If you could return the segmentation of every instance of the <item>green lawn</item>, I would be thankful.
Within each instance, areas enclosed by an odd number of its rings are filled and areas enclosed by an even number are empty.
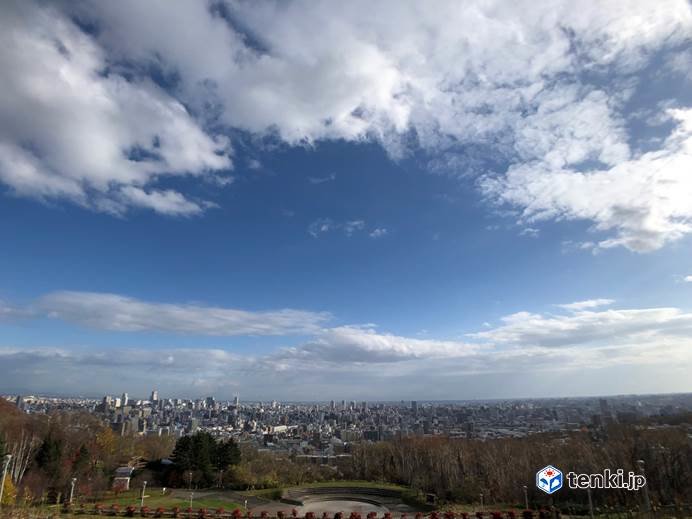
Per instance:
[[[187,508],[190,504],[188,491],[179,490],[167,490],[165,496],[160,488],[147,489],[144,504],[150,508],[154,509],[158,507],[171,508],[176,506],[182,509]],[[210,492],[200,491],[194,493],[192,504],[192,508],[205,508],[212,509],[223,508],[230,511],[236,508],[243,508],[241,505],[229,499],[225,499],[222,492]],[[106,507],[115,504],[125,507],[129,505],[140,506],[140,495],[139,491],[129,491],[115,496],[109,496],[98,500],[98,502]]]

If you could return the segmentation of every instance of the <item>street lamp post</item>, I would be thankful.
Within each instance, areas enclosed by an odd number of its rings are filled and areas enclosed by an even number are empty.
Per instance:
[[[192,486],[191,488],[192,482],[192,471],[189,471],[188,474],[189,483],[190,497],[190,502],[189,507],[192,508],[192,504],[194,492],[193,494],[192,490]]]
[[[145,492],[147,484],[147,481],[143,481],[143,484],[141,498],[140,507],[143,507],[144,505]]]
[[[12,455],[8,454],[4,457],[2,476],[0,483],[0,508],[2,505],[2,500],[4,489],[6,476],[9,466]]]
[[[644,506],[646,512],[651,512],[651,505],[648,490],[648,486],[646,482],[642,488],[643,492]],[[645,478],[645,464],[644,460],[639,459],[641,460],[637,460],[637,464],[639,469],[640,474]]]
[[[74,478],[71,478],[71,485],[69,501],[69,505],[71,506],[73,502],[74,490],[77,479],[77,478],[72,477]]]

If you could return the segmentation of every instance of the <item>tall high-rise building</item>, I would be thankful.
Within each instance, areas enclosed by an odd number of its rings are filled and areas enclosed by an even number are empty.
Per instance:
[[[154,389],[151,393],[151,397],[150,398],[151,402],[156,402],[159,400],[158,391]]]
[[[121,404],[123,407],[128,405],[129,404],[129,400],[128,393],[124,392],[122,395],[121,400]]]
[[[333,412],[335,410],[336,406],[336,404],[334,400],[331,400],[330,404],[330,408]]]
[[[417,414],[418,410],[418,405],[417,401],[411,401],[411,410],[413,414]]]
[[[239,406],[239,395],[236,394],[234,397],[234,401],[233,402],[234,406]]]

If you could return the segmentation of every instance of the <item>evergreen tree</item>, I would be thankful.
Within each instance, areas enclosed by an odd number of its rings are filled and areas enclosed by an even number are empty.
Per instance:
[[[193,435],[180,438],[177,442],[172,455],[172,459],[175,464],[179,480],[187,481],[187,473],[192,472],[195,483],[204,487],[213,485],[217,479],[218,471],[224,471],[230,466],[240,463],[240,450],[234,441],[217,442],[212,435],[206,432],[199,432]]]
[[[79,474],[85,473],[90,467],[91,457],[89,451],[85,445],[82,445],[77,452],[75,459],[73,463],[73,472]]]
[[[241,455],[240,450],[236,442],[231,439],[220,443],[217,446],[217,450],[216,467],[220,470],[226,470],[231,466],[239,464],[241,459]]]
[[[62,441],[49,432],[40,447],[36,455],[36,460],[37,464],[43,471],[47,475],[50,480],[54,482],[61,478],[63,447]]]

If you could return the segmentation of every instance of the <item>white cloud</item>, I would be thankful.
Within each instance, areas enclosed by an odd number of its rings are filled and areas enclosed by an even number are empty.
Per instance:
[[[351,221],[346,221],[343,225],[343,229],[347,236],[351,236],[354,232],[363,230],[365,226],[365,222],[362,220],[353,220]]]
[[[626,344],[642,344],[655,350],[658,344],[674,339],[676,341],[683,340],[687,345],[692,345],[692,314],[683,312],[679,308],[662,308],[644,309],[614,309],[599,311],[582,310],[566,315],[545,315],[520,312],[504,317],[502,326],[468,335],[477,340],[487,341],[497,345],[520,345],[528,347],[553,347]]]
[[[321,233],[322,234],[326,233],[338,227],[332,219],[326,218],[321,218],[314,221],[309,225],[308,229],[308,233],[314,237],[318,237]]]
[[[532,238],[538,238],[540,234],[540,230],[536,228],[530,227],[526,227],[521,230],[519,234],[522,236],[524,236]]]
[[[689,275],[684,277],[684,282],[692,282],[692,275]]]
[[[119,213],[131,206],[147,207],[166,214],[192,214],[202,210],[203,204],[189,199],[179,192],[155,188],[157,179],[167,175],[208,175],[230,167],[229,148],[226,138],[208,136],[197,124],[183,105],[146,79],[129,80],[111,69],[102,49],[68,19],[50,6],[38,6],[31,2],[3,4],[0,20],[0,70],[4,92],[0,100],[0,180],[9,186],[16,194],[44,199],[62,197],[89,208]]]
[[[610,162],[611,167],[580,172],[565,166],[543,162],[526,163],[511,167],[505,177],[486,178],[483,183],[484,193],[500,202],[523,208],[521,220],[528,223],[549,219],[588,220],[594,222],[594,231],[612,231],[615,235],[599,241],[596,246],[600,248],[609,248],[622,245],[634,251],[643,252],[658,249],[668,242],[678,239],[692,231],[692,206],[688,203],[692,196],[692,179],[688,173],[692,160],[692,110],[669,109],[667,114],[677,122],[676,130],[668,137],[661,149],[634,156],[627,160]]]
[[[382,332],[371,326],[343,326],[315,331],[312,339],[292,347],[284,347],[264,355],[241,354],[230,348],[36,348],[0,346],[0,389],[23,388],[33,391],[120,392],[124,386],[145,394],[153,385],[173,396],[224,395],[237,391],[260,398],[324,399],[360,395],[367,398],[446,398],[531,396],[689,390],[689,372],[692,367],[692,315],[676,308],[652,308],[570,312],[562,317],[521,312],[505,317],[501,325],[472,335],[465,341],[414,338]],[[153,310],[136,303],[131,309],[116,305],[109,307],[110,318],[120,322],[113,329],[139,329],[144,319],[146,329],[169,328],[169,319],[180,319],[186,332],[214,334],[228,325],[228,313],[221,312],[223,325],[213,324],[204,312],[217,313],[216,309],[194,307],[158,308],[158,318],[151,317]],[[60,316],[101,327],[103,316],[92,317],[87,309],[80,309],[84,317]],[[54,375],[57,369],[63,375],[58,381]],[[129,313],[136,313],[134,325]],[[180,387],[190,388],[181,394]]]
[[[50,317],[81,325],[99,329],[130,332],[149,331],[217,336],[311,334],[317,332],[322,324],[331,318],[327,312],[313,312],[289,309],[253,312],[229,308],[182,304],[153,303],[115,294],[86,292],[56,292],[41,297],[36,305],[37,311]]]
[[[200,202],[179,203],[151,185],[162,174],[201,174],[229,167],[227,143],[206,134],[183,106],[189,106],[199,120],[263,135],[274,135],[290,144],[306,144],[325,139],[378,140],[395,158],[418,148],[443,159],[436,169],[459,175],[486,173],[480,188],[493,201],[518,208],[524,225],[547,219],[577,219],[592,222],[595,230],[604,234],[597,247],[623,246],[639,252],[656,249],[689,233],[689,129],[684,122],[660,149],[643,153],[631,145],[625,103],[637,88],[637,75],[658,51],[680,54],[665,61],[674,72],[689,60],[679,49],[692,29],[692,11],[687,1],[569,2],[533,2],[530,7],[494,2],[441,2],[432,10],[413,2],[283,3],[226,3],[222,8],[198,1],[171,9],[165,1],[60,3],[62,9],[99,29],[94,36],[83,33],[49,6],[7,7],[3,71],[9,78],[4,111],[15,106],[2,137],[9,140],[1,150],[2,179],[19,194],[46,197],[60,196],[107,210],[120,210],[134,201],[121,192],[122,185],[141,190],[134,200],[162,211],[190,214],[205,208]],[[168,94],[153,85],[142,71],[152,67],[176,79]],[[162,160],[129,161],[121,152],[136,145],[161,156]],[[682,122],[688,115],[680,109],[669,114]],[[57,78],[61,88],[43,88]],[[58,40],[69,52],[61,52],[52,42]],[[156,135],[162,140],[160,149],[151,144]],[[221,14],[230,11],[233,25]],[[109,76],[99,74],[109,65]]]
[[[336,180],[336,173],[332,173],[328,175],[323,177],[308,177],[308,182],[314,185],[317,185],[329,182]]]
[[[308,233],[316,238],[323,234],[338,230],[342,231],[346,236],[351,237],[354,233],[363,231],[365,228],[365,221],[361,220],[350,220],[342,222],[336,222],[329,218],[319,218],[311,223],[308,228]]]
[[[580,311],[603,306],[607,306],[612,304],[616,301],[612,299],[600,298],[595,299],[580,301],[575,302],[566,304],[562,304],[556,305],[562,308],[567,310]]]
[[[274,362],[299,361],[314,366],[314,362],[329,362],[366,363],[393,362],[429,358],[464,357],[479,350],[479,346],[461,342],[419,339],[379,333],[369,327],[343,326],[325,330],[312,341],[299,347],[283,349],[269,357]]]
[[[372,238],[380,238],[388,234],[388,229],[383,227],[379,227],[374,229],[368,235]]]

